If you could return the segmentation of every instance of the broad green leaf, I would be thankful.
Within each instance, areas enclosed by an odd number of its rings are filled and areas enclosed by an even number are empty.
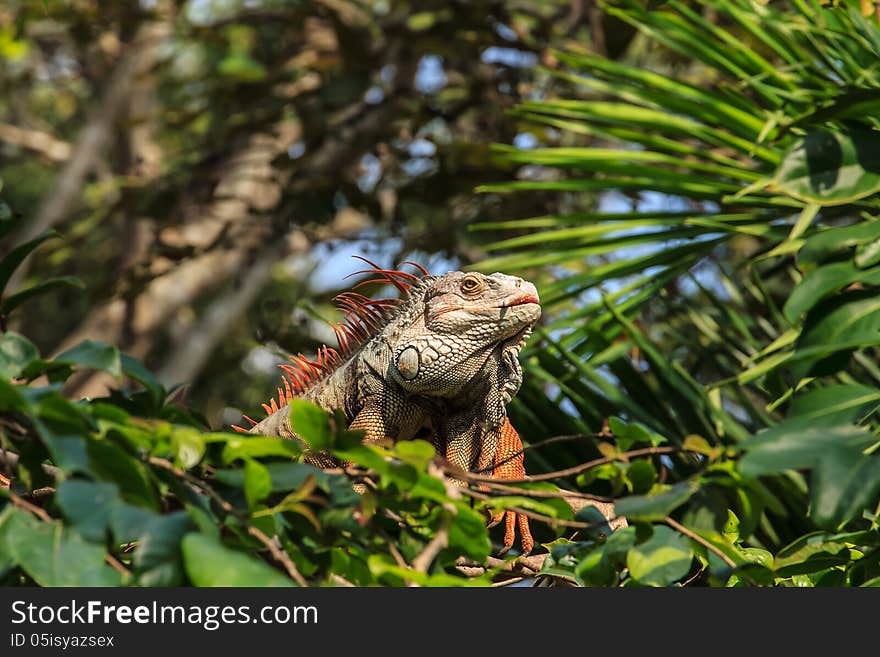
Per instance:
[[[190,533],[185,535],[181,543],[185,571],[190,580],[195,586],[204,587],[291,587],[295,585],[293,581],[276,570],[246,553],[231,549],[214,539],[199,533]]]
[[[669,528],[664,526],[654,526],[651,538],[643,543],[634,545],[629,551],[626,562],[631,575],[636,580],[643,585],[662,587],[668,586],[685,576],[690,569],[693,558],[693,552],[688,539]]]
[[[824,532],[814,532],[800,537],[778,552],[775,558],[775,568],[779,577],[790,577],[801,574],[818,572],[827,568],[847,563],[850,559],[850,551],[844,541],[838,541]]]
[[[854,130],[843,132],[822,129],[812,131],[793,145],[782,161],[771,184],[771,190],[787,194],[802,201],[827,206],[851,203],[880,191],[880,132],[864,130]]]
[[[186,427],[175,427],[172,433],[171,440],[175,463],[185,470],[190,469],[200,462],[205,453],[206,445],[201,433],[194,428]]]
[[[129,504],[118,504],[111,513],[110,523],[115,539],[118,543],[136,542],[136,547],[133,553],[132,567],[138,583],[143,586],[179,586],[183,584],[183,568],[181,552],[181,538],[194,528],[194,522],[187,512],[179,510],[163,516]]]
[[[29,363],[39,358],[37,347],[25,337],[12,331],[0,334],[0,377],[9,379],[18,377]]]
[[[860,515],[863,509],[876,507],[880,494],[880,457],[864,454],[856,450],[839,447],[827,450],[819,462],[815,474],[815,480],[812,485],[812,500],[810,514],[819,526],[834,529],[846,522]]]
[[[421,440],[408,440],[406,441],[401,441],[395,445],[395,451],[401,459],[418,467],[424,467],[436,454],[435,448],[428,442]]]
[[[280,456],[290,458],[297,456],[302,453],[302,449],[297,441],[289,440],[282,440],[272,437],[247,436],[247,437],[233,438],[227,441],[222,453],[222,461],[228,464],[239,458],[256,458],[268,456]]]
[[[270,474],[271,482],[271,492],[276,492],[299,489],[309,476],[314,476],[320,487],[326,487],[331,479],[330,475],[315,467],[304,463],[294,463],[268,463],[263,465]],[[224,484],[240,488],[244,487],[245,478],[244,469],[222,469],[215,472],[216,479]]]
[[[160,510],[160,503],[150,475],[143,463],[109,440],[92,440],[87,441],[88,462],[90,471],[102,479],[116,483],[123,499],[132,504],[156,511]]]
[[[265,466],[257,461],[249,459],[245,462],[244,469],[244,490],[249,506],[253,507],[270,493],[272,489],[271,475]]]
[[[8,413],[27,410],[29,405],[27,401],[21,392],[21,387],[15,385],[6,377],[0,375],[0,411]]]
[[[329,448],[332,444],[333,432],[331,431],[328,412],[309,401],[294,398],[288,401],[290,425],[298,436],[306,442],[315,451]]]
[[[63,526],[60,522],[42,522],[16,509],[8,520],[6,539],[7,547],[21,568],[41,586],[50,587],[72,586],[83,587],[101,587],[120,586],[122,576],[104,562],[105,551],[101,545],[87,542],[74,530]]]
[[[741,445],[745,453],[739,463],[739,471],[746,476],[754,477],[781,472],[791,469],[812,468],[830,453],[831,448],[846,448],[852,450],[864,449],[876,440],[872,433],[865,428],[851,425],[825,426],[813,424],[809,418],[798,418],[783,422],[772,428],[761,432]]]
[[[467,587],[488,586],[491,582],[487,574],[479,577],[465,578],[449,575],[444,573],[432,574],[425,573],[398,565],[388,556],[381,554],[371,554],[368,558],[368,566],[371,572],[375,577],[380,578],[391,576],[389,583],[400,585],[406,582],[412,582],[421,586],[434,587]]]
[[[858,268],[854,262],[848,260],[824,265],[808,273],[804,278],[794,289],[785,304],[784,309],[785,316],[790,322],[795,323],[801,314],[808,311],[832,293],[842,289],[854,283],[860,283],[866,285],[880,285],[880,268],[864,269]]]
[[[138,360],[129,355],[122,353],[120,356],[121,367],[124,374],[142,385],[149,393],[155,407],[158,408],[162,403],[166,393],[164,388],[152,372],[151,372]]]
[[[448,531],[448,543],[450,547],[474,560],[483,561],[489,554],[491,550],[491,545],[484,515],[459,503],[456,507],[456,511],[451,520]]]
[[[811,422],[817,425],[839,425],[855,423],[863,417],[866,412],[880,403],[880,389],[853,383],[851,384],[839,384],[813,389],[803,393],[795,393],[788,412],[788,418],[810,418]]]
[[[625,475],[627,481],[631,492],[638,495],[643,494],[650,490],[656,481],[657,477],[656,469],[651,461],[643,459],[639,459],[634,461],[627,467]]]
[[[59,485],[54,498],[64,514],[70,522],[84,538],[99,543],[105,541],[109,520],[115,506],[121,503],[117,484],[102,482],[94,482],[81,479],[68,479]]]
[[[636,421],[626,423],[614,416],[609,419],[609,427],[614,435],[618,446],[620,450],[625,451],[629,450],[634,444],[643,443],[655,446],[667,442],[666,438],[651,430],[644,425]]]
[[[796,343],[794,358],[798,361],[793,368],[794,377],[801,378],[810,373],[818,360],[837,353],[845,356],[847,352],[856,348],[880,344],[880,297],[873,290],[859,290],[838,295],[826,302],[815,306],[808,314],[802,333]],[[846,365],[847,360],[842,360],[838,363],[834,363],[828,371],[814,372],[816,374],[824,374],[839,370]]]
[[[880,220],[873,219],[871,220],[861,221],[845,226],[840,226],[821,228],[805,239],[805,243],[798,253],[797,260],[799,266],[806,267],[813,266],[826,260],[833,254],[866,244],[871,244],[880,240]]]
[[[114,346],[89,340],[85,340],[55,357],[52,362],[63,363],[83,368],[104,370],[115,377],[121,376],[122,372],[121,356],[118,349]]]
[[[644,521],[661,520],[666,517],[675,509],[686,502],[700,486],[697,481],[686,481],[674,485],[664,491],[649,495],[626,497],[614,503],[615,515],[623,516],[630,520],[640,520]]]
[[[8,522],[10,518],[15,511],[14,505],[8,504],[0,514],[0,579],[11,569],[16,566],[16,560],[7,543],[8,529],[12,523]]]

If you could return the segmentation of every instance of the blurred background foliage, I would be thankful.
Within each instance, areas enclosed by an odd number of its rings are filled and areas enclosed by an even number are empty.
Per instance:
[[[10,314],[8,328],[29,337],[43,355],[64,354],[85,339],[115,345],[155,371],[160,382],[217,431],[257,408],[277,383],[276,365],[287,351],[309,353],[331,337],[332,296],[351,285],[352,254],[365,254],[386,265],[414,259],[435,272],[458,267],[516,273],[538,284],[546,317],[522,356],[527,376],[510,414],[527,444],[526,467],[533,474],[594,463],[560,482],[612,501],[633,525],[613,535],[537,528],[550,551],[541,572],[572,584],[880,584],[880,461],[875,413],[880,403],[880,340],[878,195],[880,188],[880,34],[875,3],[796,0],[418,2],[207,0],[113,3],[10,0],[0,11],[0,174],[3,198],[25,221],[3,243],[5,251],[54,227],[63,238],[48,241],[12,276],[6,295],[43,281],[76,276],[84,290],[59,283]],[[67,396],[100,398],[116,380],[106,368],[75,367],[62,378]],[[638,458],[623,455],[634,448],[661,450]],[[42,372],[43,365],[24,365],[14,374]],[[584,438],[540,444],[553,435]]]
[[[507,111],[523,100],[543,98],[552,82],[536,66],[547,44],[605,33],[597,10],[565,2],[324,2],[196,0],[108,3],[35,0],[5,3],[0,13],[0,121],[0,170],[9,203],[29,219],[28,237],[55,226],[66,238],[42,249],[28,267],[28,276],[78,275],[86,293],[46,295],[34,301],[13,324],[47,352],[62,350],[86,337],[109,342],[146,361],[166,384],[186,383],[189,397],[215,425],[237,421],[239,408],[254,408],[272,386],[279,351],[310,351],[333,335],[315,318],[334,316],[330,297],[351,283],[342,279],[357,267],[349,255],[363,252],[388,264],[411,257],[438,271],[478,261],[486,254],[464,228],[475,221],[527,215],[581,200],[548,195],[512,198],[473,194],[475,184],[503,179],[504,173],[489,165],[491,142],[535,141]],[[100,395],[107,380],[93,376],[73,382],[71,393]],[[616,21],[618,36],[610,41],[619,53],[634,33]]]

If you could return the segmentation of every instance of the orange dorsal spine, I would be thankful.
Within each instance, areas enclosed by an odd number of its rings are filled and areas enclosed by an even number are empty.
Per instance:
[[[382,329],[386,322],[390,312],[400,304],[402,298],[384,298],[372,299],[353,290],[372,284],[392,285],[403,295],[408,294],[410,287],[430,274],[423,266],[410,261],[403,262],[419,271],[418,275],[400,270],[382,268],[366,257],[354,256],[371,267],[357,271],[344,278],[365,273],[376,276],[353,285],[351,291],[342,292],[333,299],[345,318],[341,323],[328,322],[337,339],[337,349],[324,345],[318,349],[314,361],[301,354],[287,356],[292,364],[287,363],[279,365],[282,372],[282,387],[277,387],[277,395],[261,405],[268,416],[286,405],[288,400],[300,396],[318,381],[339,367],[366,342]],[[232,424],[231,429],[248,434],[248,429]],[[245,414],[244,419],[254,426],[258,423]]]

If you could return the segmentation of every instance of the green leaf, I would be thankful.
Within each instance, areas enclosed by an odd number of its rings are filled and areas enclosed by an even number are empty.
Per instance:
[[[693,558],[693,552],[688,539],[669,528],[664,526],[654,526],[651,538],[643,543],[632,546],[627,557],[627,566],[632,577],[640,583],[648,586],[665,587],[685,576],[690,569]]]
[[[482,562],[489,554],[491,550],[491,543],[487,528],[486,519],[484,515],[462,504],[459,504],[449,526],[448,535],[448,542],[449,546],[472,559]]]
[[[833,254],[859,246],[876,242],[880,239],[880,220],[872,219],[845,226],[828,227],[820,229],[805,239],[805,243],[798,253],[797,257],[798,265],[802,267],[807,267],[818,264],[826,260]]]
[[[271,475],[265,466],[259,462],[250,459],[245,462],[244,471],[244,489],[246,498],[250,507],[254,507],[270,493],[272,489]]]
[[[626,479],[629,485],[631,492],[635,494],[644,494],[652,488],[657,479],[657,473],[652,461],[641,459],[632,462],[626,469]]]
[[[200,462],[205,452],[206,446],[202,433],[193,428],[176,426],[173,430],[171,437],[175,463],[186,470],[191,468]]]
[[[303,399],[294,398],[288,401],[290,424],[296,434],[307,443],[315,451],[331,448],[333,435],[329,422],[329,415],[325,410],[313,403]]]
[[[629,450],[633,444],[640,443],[649,444],[655,446],[668,441],[664,437],[651,430],[643,424],[634,421],[626,423],[615,417],[609,418],[609,427],[614,435],[619,449],[623,451]]]
[[[407,440],[398,442],[395,446],[395,450],[398,456],[404,461],[421,468],[425,466],[436,455],[436,451],[433,445],[423,440]]]
[[[166,393],[164,388],[155,376],[138,360],[126,354],[120,354],[120,361],[122,370],[124,374],[142,385],[149,393],[153,403],[156,408],[160,407],[165,397]]]
[[[866,270],[858,268],[854,262],[848,260],[843,262],[836,262],[822,266],[808,273],[800,283],[795,287],[784,306],[784,313],[787,319],[794,324],[800,316],[830,295],[854,283],[861,283],[865,285],[880,285],[880,267]]]
[[[851,425],[831,426],[815,426],[807,419],[799,418],[783,422],[770,429],[761,432],[742,444],[745,454],[739,463],[738,469],[744,475],[754,477],[781,472],[791,469],[812,468],[826,457],[833,458],[838,452],[835,448],[846,448],[857,451],[865,448],[875,441],[874,435],[865,428]]]
[[[854,130],[843,132],[821,129],[810,132],[803,138],[795,142],[783,159],[770,186],[771,191],[784,193],[803,201],[827,206],[851,203],[880,191],[880,133],[872,130]]]
[[[121,503],[117,484],[102,482],[93,482],[80,479],[68,479],[59,485],[55,495],[55,499],[62,512],[82,536],[90,541],[101,542],[105,540],[110,517],[115,506]]]
[[[59,235],[54,231],[47,231],[33,239],[14,248],[0,260],[0,295],[5,289],[7,284],[13,273],[25,258],[40,245],[47,240]]]
[[[57,288],[68,287],[83,289],[85,287],[82,281],[74,277],[58,277],[51,278],[7,297],[0,304],[0,315],[7,315],[23,303],[34,297]]]
[[[90,471],[102,479],[116,483],[123,499],[132,504],[156,511],[160,510],[160,504],[151,478],[145,466],[127,453],[121,448],[109,440],[92,440],[87,441],[87,450],[89,467]]]
[[[814,532],[800,537],[778,552],[775,558],[775,567],[778,576],[785,577],[818,572],[827,568],[845,564],[850,561],[850,551],[844,541],[838,541],[824,532]]]
[[[233,53],[223,59],[217,66],[217,70],[220,75],[231,78],[236,81],[253,83],[261,81],[265,79],[267,75],[266,69],[256,60],[245,54],[239,53]]]
[[[181,544],[186,574],[194,585],[201,587],[293,587],[294,582],[269,566],[244,553],[228,548],[215,539],[198,533],[190,533],[184,536]]]
[[[296,441],[267,437],[251,436],[253,437],[238,437],[228,440],[222,452],[222,461],[228,464],[238,459],[255,458],[269,456],[280,456],[290,458],[295,457],[302,453],[302,449]]]
[[[802,394],[796,393],[788,412],[788,418],[809,418],[815,425],[843,425],[857,422],[872,408],[876,407],[880,399],[880,389],[853,383],[854,384],[837,384],[810,390]]]
[[[118,349],[114,346],[89,340],[85,340],[55,357],[53,363],[63,363],[83,368],[103,370],[118,378],[122,373],[121,357]]]
[[[309,464],[292,462],[290,463],[268,463],[264,465],[271,478],[271,492],[276,492],[299,489],[309,476],[315,477],[320,487],[328,487],[330,481],[336,481],[329,474]],[[244,489],[245,481],[244,469],[223,469],[215,471],[215,479],[227,485]]]
[[[642,521],[661,520],[666,517],[675,509],[687,501],[699,487],[698,481],[685,481],[677,484],[661,492],[649,495],[639,496],[630,496],[617,501],[614,506],[616,515],[623,516],[630,520],[638,520]]]
[[[856,348],[880,344],[880,297],[872,290],[858,290],[838,295],[826,302],[818,305],[810,311],[805,321],[803,330],[796,343],[794,358],[801,361],[793,370],[794,377],[800,378],[808,374],[816,360],[831,355],[843,353]],[[815,372],[817,374],[829,374],[844,367],[847,361],[842,361],[829,371]]]
[[[195,523],[186,511],[178,511],[165,515],[161,515],[127,504],[120,504],[113,508],[110,520],[110,525],[117,543],[136,542],[136,547],[133,553],[132,567],[138,584],[144,586],[179,586],[183,584],[183,567],[181,551],[181,538],[193,529]]]
[[[26,338],[18,333],[9,331],[0,335],[0,377],[9,379],[18,377],[29,363],[39,358],[37,347]]]
[[[876,506],[880,490],[880,457],[863,454],[857,450],[839,447],[826,450],[816,469],[814,482],[812,486],[812,500],[810,514],[819,526],[831,529],[836,529],[849,520],[859,516],[864,509]]]
[[[121,575],[104,563],[104,549],[100,545],[86,542],[76,531],[65,527],[59,522],[41,522],[16,509],[8,520],[6,540],[7,547],[20,567],[41,586],[52,587],[70,586],[79,587],[101,587],[120,586]]]

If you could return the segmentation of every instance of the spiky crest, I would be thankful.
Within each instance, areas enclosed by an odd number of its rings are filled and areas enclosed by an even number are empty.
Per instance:
[[[416,262],[406,261],[400,265],[408,265],[418,270],[419,275],[399,270],[383,268],[367,258],[357,255],[353,256],[371,267],[348,274],[345,278],[362,274],[373,274],[377,277],[358,282],[350,291],[343,292],[333,297],[338,309],[344,314],[345,318],[341,323],[328,322],[336,337],[338,345],[336,349],[324,345],[318,349],[315,359],[311,360],[302,354],[287,356],[292,363],[279,365],[282,372],[282,387],[277,387],[277,395],[261,405],[268,416],[287,404],[288,400],[300,396],[326,376],[342,365],[364,344],[383,329],[404,301],[408,299],[412,287],[430,276],[429,272]],[[384,298],[372,299],[353,290],[369,284],[393,285],[400,293],[400,298]],[[244,433],[249,431],[237,425],[231,425],[234,430]],[[244,419],[254,426],[258,423],[244,414]]]

